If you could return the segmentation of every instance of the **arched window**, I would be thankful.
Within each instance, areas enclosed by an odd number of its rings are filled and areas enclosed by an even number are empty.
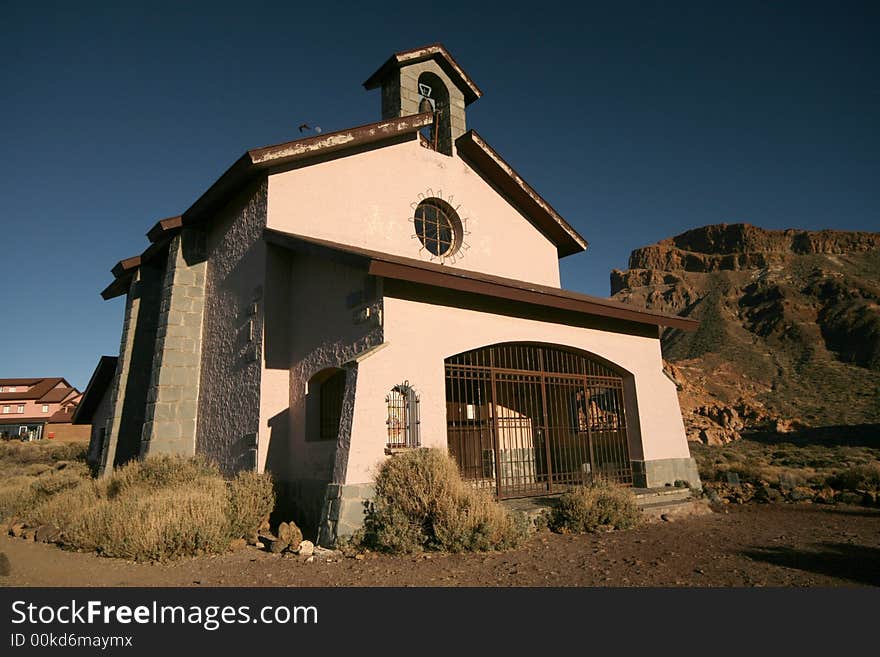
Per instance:
[[[330,368],[317,373],[309,381],[306,402],[306,439],[310,441],[335,441],[338,435],[345,389],[346,370]]]
[[[387,411],[387,450],[420,447],[419,424],[419,395],[407,381],[394,387],[386,397]]]

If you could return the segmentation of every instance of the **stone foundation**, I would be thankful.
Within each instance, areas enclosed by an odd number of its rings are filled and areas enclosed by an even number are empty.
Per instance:
[[[318,544],[325,546],[332,546],[338,538],[348,537],[363,526],[366,508],[366,504],[374,498],[375,494],[374,483],[345,485],[337,484],[328,484],[318,532]]]
[[[652,488],[668,486],[673,486],[676,480],[683,480],[688,482],[691,488],[697,490],[701,489],[701,483],[696,462],[692,457],[684,458],[661,459],[646,461],[631,461],[635,487]]]

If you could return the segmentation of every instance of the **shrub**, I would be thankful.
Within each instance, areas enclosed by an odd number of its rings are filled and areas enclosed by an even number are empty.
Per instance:
[[[83,513],[77,514],[63,528],[65,542],[80,547],[95,549],[105,556],[158,561],[208,552],[221,552],[227,548],[230,540],[228,519],[225,512],[226,484],[221,478],[201,481],[199,486],[178,486],[156,491],[144,497],[134,494],[119,496],[114,499],[100,499]]]
[[[22,474],[36,474],[42,469],[54,467],[60,462],[84,462],[87,446],[79,443],[25,442],[16,440],[0,442],[0,472],[7,476]]]
[[[107,483],[107,497],[115,497],[124,493],[131,489],[138,489],[145,493],[169,487],[196,485],[206,478],[221,477],[218,467],[200,456],[188,457],[173,455],[156,455],[143,460],[134,460],[113,471]]]
[[[271,513],[275,500],[270,476],[246,472],[226,482],[216,466],[199,457],[156,456],[126,464],[104,479],[91,479],[84,463],[59,461],[52,467],[36,476],[15,476],[0,480],[0,517],[18,516],[31,525],[49,524],[61,529],[61,543],[73,548],[95,550],[104,555],[139,560],[162,560],[225,550],[231,541],[253,531]]]
[[[263,521],[268,519],[275,505],[276,498],[271,478],[265,474],[258,474],[254,472],[240,472],[229,484],[228,520],[230,527],[229,531],[232,538],[246,537],[257,532],[260,525]]]
[[[580,487],[565,493],[560,498],[558,504],[551,513],[549,524],[552,531],[580,533],[596,531],[603,528],[626,529],[636,526],[641,520],[642,514],[631,491],[604,480],[596,480],[592,485]]]
[[[872,463],[850,467],[833,475],[828,478],[828,485],[837,490],[852,491],[880,491],[880,463]]]
[[[395,456],[382,465],[376,478],[376,497],[368,509],[364,528],[357,540],[367,547],[388,552],[409,553],[425,550],[466,551],[482,551],[515,547],[528,535],[527,523],[522,515],[514,515],[498,504],[486,493],[473,488],[462,481],[456,463],[441,449],[419,449]]]

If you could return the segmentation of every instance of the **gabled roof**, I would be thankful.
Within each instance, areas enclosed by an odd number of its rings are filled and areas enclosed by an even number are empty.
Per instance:
[[[16,387],[21,385],[26,386],[31,386],[38,382],[42,380],[41,378],[0,378],[0,386],[14,386]]]
[[[68,423],[72,423],[72,417],[75,411],[69,411],[62,409],[56,411],[53,415],[49,417],[48,422],[49,424]]]
[[[400,52],[393,55],[362,84],[368,90],[379,87],[390,73],[399,69],[402,65],[415,63],[433,58],[462,92],[465,98],[465,104],[468,105],[482,96],[482,92],[479,88],[452,57],[442,44],[438,43]]]
[[[118,356],[102,356],[92,375],[80,401],[72,417],[72,423],[77,424],[90,424],[94,413],[107,391],[113,380],[116,370]]]
[[[38,401],[45,403],[60,403],[66,400],[73,395],[79,394],[75,388],[53,388],[40,398]]]
[[[433,114],[429,112],[369,124],[357,127],[247,151],[182,215],[158,221],[147,234],[153,243],[141,254],[118,262],[112,269],[115,280],[100,293],[106,300],[126,293],[131,276],[138,267],[162,252],[169,239],[184,226],[197,224],[210,218],[237,191],[259,177],[293,164],[317,162],[319,158],[370,145],[380,146],[417,138],[419,130],[432,124]],[[555,244],[560,257],[584,250],[588,243],[473,130],[456,139],[456,148],[465,161],[505,195],[548,240]]]
[[[64,384],[63,388],[57,390],[64,391],[75,390],[63,377],[51,377],[51,378],[33,379],[0,379],[0,385],[4,386],[10,386],[29,385],[30,389],[22,391],[0,393],[0,401],[23,401],[27,400],[44,401],[47,403],[53,403],[57,400],[53,398],[60,393],[53,391],[59,383]],[[44,399],[49,395],[51,399]],[[27,381],[31,383],[23,383]]]
[[[588,246],[587,241],[569,224],[556,211],[548,202],[544,199],[493,149],[474,130],[470,130],[457,139],[455,143],[458,154],[480,171],[516,205],[521,208],[526,216],[532,218],[532,222],[550,241],[556,244],[559,258],[585,250]]]
[[[265,241],[290,250],[321,255],[330,252],[339,253],[366,266],[368,274],[510,301],[526,305],[564,310],[582,314],[643,324],[676,328],[688,331],[696,330],[700,322],[688,318],[638,309],[623,303],[548,286],[441,265],[299,235],[266,228],[263,233]]]

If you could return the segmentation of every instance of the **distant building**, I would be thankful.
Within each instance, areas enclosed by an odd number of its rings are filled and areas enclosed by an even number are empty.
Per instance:
[[[90,429],[87,459],[91,465],[97,464],[106,433],[106,426],[109,418],[111,385],[115,374],[118,358],[114,356],[102,356],[90,379],[88,384],[73,415],[72,421],[74,425],[89,425]]]
[[[79,438],[83,433],[82,429],[72,427],[72,416],[82,394],[62,377],[52,378],[8,378],[0,379],[0,439],[12,439],[37,440],[48,438],[65,440]]]
[[[446,448],[468,481],[501,497],[553,494],[601,475],[627,485],[661,487],[682,479],[699,486],[696,465],[689,453],[674,383],[663,374],[659,327],[694,330],[697,322],[560,289],[559,259],[586,250],[587,241],[466,123],[466,108],[483,93],[441,45],[396,53],[363,84],[381,91],[382,121],[245,152],[184,214],[159,221],[147,234],[151,244],[140,255],[118,262],[103,298],[126,297],[121,343],[100,459],[103,471],[149,454],[205,454],[229,474],[245,469],[271,472],[298,522],[327,544],[359,527],[377,466],[400,450],[428,447]],[[551,158],[556,145],[547,141],[544,157]]]

